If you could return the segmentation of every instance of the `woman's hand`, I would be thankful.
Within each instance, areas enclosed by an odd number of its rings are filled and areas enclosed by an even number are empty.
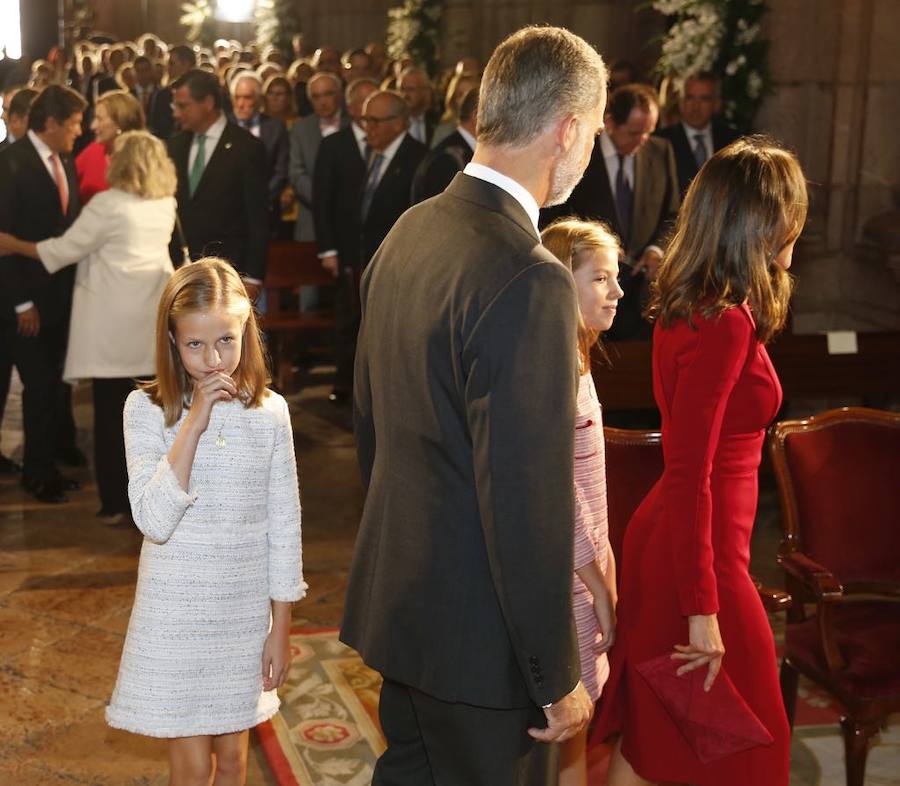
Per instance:
[[[616,623],[615,600],[608,590],[594,595],[593,608],[599,624],[602,636],[602,640],[597,650],[602,653],[608,652],[614,644]]]
[[[262,662],[263,691],[269,691],[275,689],[284,684],[290,668],[291,655],[289,634],[286,628],[273,626],[264,644]]]
[[[212,407],[218,401],[231,401],[237,394],[236,385],[230,376],[222,372],[213,372],[201,380],[195,382],[188,417],[194,427],[201,433],[205,431],[208,426]]]
[[[708,673],[704,682],[704,691],[710,690],[721,668],[722,661],[725,651],[717,621],[717,615],[693,615],[688,617],[689,627],[689,645],[675,645],[676,652],[671,656],[675,660],[686,661],[677,671],[678,676],[708,664]]]

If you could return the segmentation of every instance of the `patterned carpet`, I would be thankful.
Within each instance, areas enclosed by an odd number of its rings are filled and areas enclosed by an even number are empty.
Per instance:
[[[334,629],[292,631],[294,658],[288,683],[282,691],[282,710],[272,721],[257,727],[260,742],[279,786],[367,786],[371,781],[374,763],[384,748],[377,717],[380,676],[363,665],[356,653],[339,642]],[[792,755],[792,786],[844,786],[843,747],[838,728],[838,712],[827,696],[808,683],[801,682]],[[895,718],[869,753],[866,786],[900,786],[900,718]],[[604,785],[608,751],[601,745],[589,755],[591,786]]]

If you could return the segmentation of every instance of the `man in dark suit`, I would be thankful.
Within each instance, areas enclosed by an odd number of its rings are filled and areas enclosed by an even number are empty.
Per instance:
[[[25,136],[28,126],[28,113],[32,102],[39,92],[28,87],[17,87],[4,92],[3,101],[3,110],[2,119],[6,127],[7,136],[0,143],[0,152],[17,140]]]
[[[131,91],[132,95],[140,102],[145,114],[145,118],[149,117],[153,98],[159,87],[157,82],[153,62],[145,55],[140,55],[135,58],[133,65],[135,78],[135,84]]]
[[[3,101],[3,121],[6,126],[7,136],[0,143],[0,153],[26,135],[28,124],[28,111],[33,100],[37,95],[37,91],[26,87],[17,87],[4,92]],[[12,348],[0,337],[0,424],[2,420],[8,395],[13,363]],[[0,453],[0,475],[18,474],[22,468],[18,463]]]
[[[573,471],[577,304],[572,275],[539,244],[538,206],[564,200],[586,165],[605,101],[606,71],[598,55],[585,41],[559,28],[526,28],[500,44],[484,72],[478,123],[479,141],[473,160],[442,194],[412,208],[395,224],[361,279],[362,318],[354,386],[354,417],[359,458],[367,495],[350,576],[341,638],[384,676],[379,712],[388,747],[376,766],[372,784],[466,784],[470,786],[515,786],[557,783],[557,748],[552,743],[580,733],[590,715],[590,700],[581,684],[572,613],[573,535]],[[365,108],[369,124],[386,109],[384,94],[375,94]],[[541,102],[548,80],[557,86],[551,101]]]
[[[378,91],[371,94],[364,103],[362,119],[365,129],[369,155],[362,185],[357,194],[355,209],[357,217],[352,226],[359,228],[354,240],[358,245],[358,254],[342,255],[336,260],[323,256],[323,266],[340,272],[346,283],[338,288],[340,324],[335,384],[329,400],[337,404],[349,403],[352,387],[352,363],[359,323],[358,298],[358,283],[360,274],[398,218],[410,206],[412,180],[419,164],[427,152],[427,148],[407,134],[408,108],[401,95],[390,91]]]
[[[358,279],[361,268],[360,223],[359,207],[366,171],[368,144],[362,121],[364,102],[379,89],[374,79],[363,78],[350,83],[345,92],[347,111],[353,121],[349,126],[323,139],[318,149],[313,177],[312,197],[315,237],[322,265],[338,279],[335,300],[335,324],[336,384],[330,399],[335,403],[345,403],[352,386],[352,375],[356,338],[359,322]]]
[[[418,169],[412,185],[412,202],[417,203],[443,192],[453,179],[456,173],[463,170],[472,158],[476,143],[476,126],[478,95],[478,88],[472,88],[465,96],[460,105],[458,129],[451,133],[426,155]]]
[[[172,106],[173,102],[172,84],[182,76],[195,67],[196,63],[196,56],[192,48],[185,45],[178,45],[169,50],[167,67],[170,84],[155,91],[150,102],[147,114],[147,124],[148,130],[160,139],[168,140],[176,129]]]
[[[217,77],[204,71],[191,70],[173,83],[174,118],[183,130],[168,141],[168,152],[174,163],[178,177],[178,211],[190,256],[196,258],[207,255],[221,256],[230,262],[244,278],[252,297],[257,294],[264,280],[268,237],[267,182],[264,147],[261,142],[248,131],[228,121],[222,109],[222,98]],[[182,260],[180,237],[175,232],[170,249],[173,260],[178,265]]]
[[[38,262],[23,256],[0,257],[0,339],[11,356],[22,380],[25,442],[23,485],[37,500],[49,503],[65,502],[65,491],[78,485],[64,479],[55,465],[59,453],[77,453],[68,387],[62,383],[61,376],[66,349],[74,272],[72,266],[52,275]],[[82,115],[87,103],[77,92],[53,84],[36,96],[29,110],[28,133],[0,154],[0,230],[34,243],[62,234],[76,218],[80,210],[77,177],[69,155],[81,130]]]
[[[421,68],[417,66],[409,66],[401,72],[397,84],[397,89],[403,96],[409,107],[409,122],[408,133],[415,140],[429,147],[437,124],[433,109],[433,88],[427,73]]]
[[[687,78],[679,96],[679,110],[681,121],[658,131],[659,136],[668,140],[674,151],[681,195],[683,197],[691,181],[705,161],[719,150],[739,138],[740,133],[715,115],[720,109],[719,80],[713,72],[700,72]]]
[[[288,185],[289,155],[289,143],[287,131],[283,122],[278,119],[267,115],[261,111],[263,101],[262,82],[254,72],[241,72],[233,79],[230,88],[235,122],[262,142],[265,150],[268,179],[268,208],[270,212],[270,222],[274,228],[280,217],[282,193]]]
[[[622,241],[626,254],[622,282],[625,295],[619,303],[616,320],[605,336],[612,340],[644,340],[650,337],[650,327],[641,314],[650,282],[655,275],[670,228],[680,205],[679,191],[673,153],[667,141],[651,135],[657,123],[659,110],[655,90],[642,84],[620,86],[611,96],[606,110],[604,131],[597,137],[589,164],[583,178],[564,205],[546,212],[545,220],[562,215],[573,215],[606,222]]]

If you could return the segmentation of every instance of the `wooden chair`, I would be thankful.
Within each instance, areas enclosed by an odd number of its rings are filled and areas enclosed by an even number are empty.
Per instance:
[[[331,309],[300,311],[297,294],[302,286],[316,286],[322,288],[335,287],[336,279],[322,267],[315,244],[290,241],[272,241],[269,245],[265,280],[263,285],[267,295],[267,313],[261,316],[260,323],[268,338],[268,347],[272,360],[272,370],[275,383],[280,391],[288,391],[292,377],[292,358],[299,338],[315,331],[334,331],[334,315]],[[283,308],[283,300],[293,302],[294,308]],[[287,292],[290,297],[282,297]]]
[[[796,601],[788,615],[781,683],[789,720],[793,724],[799,673],[805,676],[836,698],[843,708],[841,724],[844,739],[847,786],[862,786],[870,740],[892,712],[900,711],[900,463],[900,414],[860,408],[844,408],[801,420],[784,421],[773,426],[769,434],[769,446],[778,484],[784,531],[779,560],[787,574],[787,588]],[[815,612],[808,613],[805,604],[815,605]]]
[[[607,481],[608,519],[610,545],[618,565],[621,565],[622,549],[626,527],[634,512],[661,475],[664,467],[661,432],[630,430],[604,427]],[[762,586],[759,582],[754,582],[767,611],[778,611],[786,609],[791,603],[790,596],[783,591]]]

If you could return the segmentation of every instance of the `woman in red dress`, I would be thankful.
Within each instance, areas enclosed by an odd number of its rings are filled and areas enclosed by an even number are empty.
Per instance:
[[[654,286],[649,310],[656,320],[653,357],[654,394],[662,416],[665,470],[628,525],[623,549],[616,643],[610,657],[611,674],[602,698],[595,735],[601,738],[620,732],[609,769],[609,786],[628,786],[665,781],[706,786],[788,786],[790,733],[780,695],[774,643],[769,623],[748,572],[750,538],[757,505],[757,474],[766,427],[781,406],[781,389],[764,345],[785,323],[792,283],[788,273],[793,247],[806,218],[807,198],[804,178],[796,157],[765,137],[746,137],[725,148],[707,162],[689,188],[678,219],[676,231]],[[775,741],[703,763],[695,753],[687,724],[675,722],[637,667],[670,652],[680,677],[697,668],[706,691],[723,671]]]
[[[75,164],[79,182],[79,196],[83,207],[94,195],[109,188],[106,176],[108,168],[113,144],[117,136],[127,131],[145,129],[145,119],[140,102],[126,90],[114,90],[102,94],[97,100],[94,110],[94,117],[90,126],[95,135],[95,141],[88,145],[76,158]]]

